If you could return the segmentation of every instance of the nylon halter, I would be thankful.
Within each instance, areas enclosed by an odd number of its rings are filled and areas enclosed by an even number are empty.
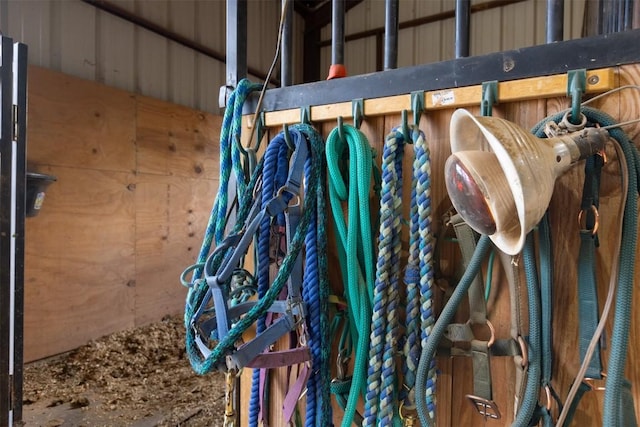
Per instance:
[[[316,385],[316,392],[307,394],[307,407],[315,406],[322,409],[311,419],[307,418],[307,425],[321,425],[331,417],[328,386],[328,354],[323,348],[330,348],[328,338],[327,299],[326,261],[322,258],[326,253],[322,242],[326,241],[323,217],[323,143],[316,131],[308,125],[295,125],[290,131],[294,149],[290,161],[277,157],[281,165],[290,165],[288,173],[279,176],[280,181],[271,179],[272,193],[260,187],[271,161],[260,160],[244,194],[253,194],[255,199],[241,197],[236,223],[232,230],[206,258],[206,262],[200,262],[186,269],[181,280],[190,287],[185,308],[188,356],[194,370],[200,375],[215,369],[224,371],[241,369],[245,366],[259,368],[286,366],[311,362],[313,368],[309,380]],[[301,211],[298,226],[293,226],[287,240],[287,249],[274,280],[261,288],[258,300],[231,305],[232,283],[237,272],[244,270],[244,257],[255,235],[273,220],[277,223],[292,210],[300,207],[291,201],[301,202]],[[301,340],[309,345],[281,353],[265,351],[283,336],[292,332],[297,333]],[[278,316],[271,324],[260,327],[256,337],[241,345],[243,332],[268,313]],[[305,264],[302,281],[291,279],[301,267],[300,250],[306,247]],[[287,148],[284,135],[279,134],[272,142],[275,151],[282,152],[283,145]],[[195,275],[189,283],[185,279],[189,272],[204,268],[204,278]],[[290,404],[289,411],[293,411],[299,395]],[[306,197],[301,201],[301,188],[303,184]],[[264,267],[258,259],[257,271]],[[279,295],[286,295],[285,300],[279,300]]]

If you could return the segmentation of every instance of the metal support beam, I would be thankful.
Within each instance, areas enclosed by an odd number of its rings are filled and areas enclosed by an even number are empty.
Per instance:
[[[27,65],[26,46],[18,43],[14,43],[10,38],[2,37],[0,43],[0,188],[0,426],[11,426],[22,422],[22,374],[23,350],[24,241],[26,163],[25,133],[26,129],[26,69]]]
[[[397,68],[398,48],[399,15],[399,0],[385,0],[385,23],[384,66],[384,70],[388,70]]]
[[[547,0],[546,38],[546,42],[549,43],[555,42],[563,40],[564,12],[564,0]]]
[[[293,83],[292,72],[292,48],[293,34],[292,30],[293,24],[293,0],[281,0],[281,7],[285,8],[282,38],[281,45],[281,87],[289,86]]]
[[[471,9],[470,0],[456,0],[455,13],[455,58],[468,57],[470,52],[470,23]]]
[[[345,38],[344,27],[345,7],[344,0],[332,0],[332,40],[331,44],[332,50],[332,64],[344,64],[344,46]]]
[[[225,87],[221,88],[219,100],[220,107],[223,108],[226,104],[227,97],[241,79],[247,76],[247,0],[227,0],[226,19],[227,38],[226,41],[226,74]]]

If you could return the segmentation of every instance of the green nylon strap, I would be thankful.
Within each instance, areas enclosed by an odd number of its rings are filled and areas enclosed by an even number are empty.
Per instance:
[[[342,426],[347,427],[353,423],[359,396],[366,390],[366,377],[369,347],[374,279],[374,264],[372,230],[370,217],[369,200],[374,162],[372,150],[365,136],[356,128],[344,123],[341,127],[333,129],[327,138],[326,149],[330,201],[336,232],[338,252],[351,326],[351,337],[355,342],[353,375],[351,387],[345,409]],[[349,160],[347,180],[344,176],[344,165],[348,155]],[[346,200],[348,209],[348,219],[344,217],[343,204]]]
[[[471,334],[471,352],[473,371],[473,396],[492,402],[491,366],[490,361],[491,352],[487,341],[478,340]],[[484,295],[484,286],[480,273],[473,280],[467,293],[470,313],[468,324],[470,333],[471,331],[470,324],[476,324],[482,325],[487,323],[486,306]],[[464,268],[467,268],[475,250],[477,235],[458,213],[450,218],[455,231],[462,255]]]
[[[595,238],[591,230],[580,230],[580,237],[581,243],[579,252],[578,267],[579,329],[579,341],[580,357],[582,361],[599,322],[598,298],[597,291],[597,284],[595,276]],[[600,345],[598,344],[589,364],[586,374],[586,378],[602,379],[602,364],[600,354]]]

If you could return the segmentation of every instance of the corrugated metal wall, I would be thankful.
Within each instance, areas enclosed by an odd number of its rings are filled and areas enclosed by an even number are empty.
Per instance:
[[[3,34],[28,44],[30,63],[119,88],[206,111],[218,112],[218,90],[225,82],[225,64],[174,42],[78,0],[40,0],[34,1],[0,0],[0,29]],[[223,54],[226,46],[226,9],[224,0],[132,0],[128,1],[111,1],[116,5]],[[274,53],[280,13],[280,0],[248,1],[248,66],[267,72]],[[294,23],[294,58],[301,58],[303,23],[297,16]],[[301,79],[301,59],[293,72],[294,82]]]
[[[207,111],[218,112],[217,101],[219,87],[225,83],[225,67],[222,63],[77,0],[22,1],[16,0],[0,0],[0,30],[5,34],[29,45],[30,63],[134,92]],[[507,6],[473,13],[471,23],[471,56],[535,45],[545,42],[546,0],[527,0]],[[111,0],[114,4],[221,53],[225,53],[225,0]],[[452,59],[454,54],[454,18],[399,31],[398,61],[400,67]],[[275,49],[281,0],[249,0],[248,5],[248,64],[267,73]],[[377,38],[373,36],[345,43],[345,58],[348,74],[355,75],[377,71]],[[346,14],[346,35],[384,26],[384,0],[365,0]],[[400,0],[400,23],[454,9],[455,0]],[[580,37],[586,0],[565,1],[565,39]],[[293,82],[298,84],[302,78],[304,24],[302,19],[294,13]],[[327,75],[330,63],[330,47],[323,47],[321,62],[321,75]],[[322,32],[322,40],[330,41],[331,31],[329,24]],[[474,0],[471,4],[479,4],[486,0]]]

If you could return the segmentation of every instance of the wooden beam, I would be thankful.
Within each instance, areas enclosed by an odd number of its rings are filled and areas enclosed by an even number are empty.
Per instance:
[[[498,83],[498,103],[565,96],[567,92],[567,74],[554,75],[502,82]],[[476,106],[481,103],[482,95],[482,85],[472,86],[425,92],[425,110],[430,110]],[[403,110],[411,110],[411,94],[405,94],[381,98],[365,99],[363,113],[365,117],[399,113]],[[344,118],[352,118],[352,106],[349,101],[335,104],[311,106],[310,111],[310,119],[313,123],[337,119],[338,115]],[[615,88],[615,72],[613,67],[587,71],[587,94],[601,93]],[[300,122],[300,109],[295,109],[285,110],[265,113],[265,124],[268,127]],[[244,116],[246,125],[251,125],[252,117]]]

